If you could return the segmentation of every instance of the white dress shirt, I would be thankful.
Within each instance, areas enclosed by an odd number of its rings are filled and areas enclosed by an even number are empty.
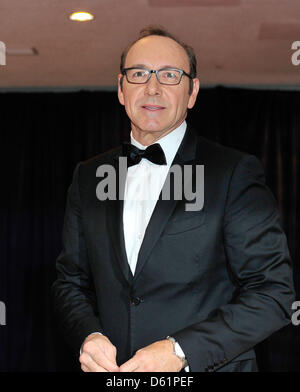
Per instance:
[[[144,236],[147,227],[164,183],[171,165],[184,136],[186,129],[186,122],[184,121],[179,127],[157,141],[161,146],[165,154],[167,165],[157,165],[144,158],[138,164],[128,168],[125,186],[123,216],[123,223],[125,244],[128,262],[134,276],[139,252]],[[131,131],[131,143],[140,149],[146,149],[147,146],[142,145],[134,139]],[[181,355],[185,355],[177,342],[175,344],[175,353]],[[184,371],[189,371],[188,365]]]
[[[144,158],[138,164],[128,168],[125,186],[123,216],[123,223],[125,242],[127,257],[131,270],[134,275],[139,252],[144,236],[147,227],[162,188],[171,165],[186,131],[186,122],[184,121],[179,127],[156,142],[160,144],[166,156],[167,165],[157,165]],[[131,132],[131,143],[140,149],[146,149],[147,146],[142,145],[134,139]]]

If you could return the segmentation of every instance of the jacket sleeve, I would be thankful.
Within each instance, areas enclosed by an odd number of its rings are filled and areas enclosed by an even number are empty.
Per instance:
[[[285,235],[281,227],[279,215],[274,197],[266,186],[262,167],[257,158],[247,155],[242,158],[233,171],[228,189],[223,225],[224,247],[230,272],[238,292],[230,303],[225,304],[211,312],[205,320],[172,334],[182,348],[188,361],[191,371],[206,371],[210,369],[216,370],[250,349],[276,331],[291,322],[291,306],[295,296],[293,284],[292,267]]]
[[[76,355],[79,355],[81,345],[86,337],[91,333],[96,331],[102,332],[100,321],[96,309],[96,304],[95,293],[89,265],[88,254],[84,236],[82,224],[80,195],[78,181],[79,183],[80,162],[74,172],[72,184],[69,187],[64,221],[63,234],[63,248],[56,262],[57,278],[52,287],[52,292],[54,312],[63,334],[66,340]]]

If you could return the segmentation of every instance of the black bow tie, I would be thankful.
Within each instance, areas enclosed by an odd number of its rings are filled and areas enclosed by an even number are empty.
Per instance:
[[[127,157],[127,167],[132,166],[138,164],[142,158],[145,158],[152,162],[156,164],[163,165],[167,164],[164,152],[160,145],[161,144],[156,143],[149,146],[144,150],[142,150],[131,144],[126,142],[122,144],[123,151],[123,155]]]

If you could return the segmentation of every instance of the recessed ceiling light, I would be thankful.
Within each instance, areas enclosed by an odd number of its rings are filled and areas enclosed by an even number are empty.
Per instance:
[[[93,20],[94,18],[94,17],[91,13],[87,12],[75,12],[71,14],[69,18],[74,21],[86,21]]]

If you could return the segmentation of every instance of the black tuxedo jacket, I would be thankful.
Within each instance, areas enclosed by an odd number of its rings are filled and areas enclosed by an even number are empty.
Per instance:
[[[77,355],[84,340],[91,332],[99,331],[106,335],[117,348],[117,361],[119,365],[129,359],[138,349],[171,335],[177,340],[185,353],[191,371],[223,371],[255,369],[255,355],[253,347],[274,332],[290,322],[294,294],[291,264],[286,239],[281,227],[275,200],[266,185],[262,168],[258,160],[254,157],[206,140],[189,127],[172,164],[181,165],[204,165],[204,207],[199,211],[185,211],[186,200],[158,200],[144,237],[139,254],[135,275],[131,273],[126,256],[122,220],[123,200],[100,200],[96,197],[96,188],[101,178],[95,176],[99,165],[113,165],[118,169],[117,159],[121,152],[119,148],[78,164],[68,194],[63,233],[63,249],[57,260],[57,279],[53,286],[53,292],[55,309],[66,338]],[[189,181],[197,181],[194,171]]]

